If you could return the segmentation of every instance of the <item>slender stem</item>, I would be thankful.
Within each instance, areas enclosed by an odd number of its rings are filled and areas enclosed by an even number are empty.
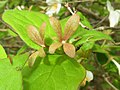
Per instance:
[[[110,82],[109,81],[107,77],[106,78],[104,74],[103,76],[104,80],[115,90],[119,90]]]
[[[77,12],[75,11],[73,12],[69,6],[67,2],[65,5],[66,8],[67,6],[67,8],[72,15],[73,15]],[[80,21],[79,24],[80,26],[89,30],[89,28],[81,23]]]
[[[107,40],[104,40],[101,46],[102,47],[105,45],[106,41]]]

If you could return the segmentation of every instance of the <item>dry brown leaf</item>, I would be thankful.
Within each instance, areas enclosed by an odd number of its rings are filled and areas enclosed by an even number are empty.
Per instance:
[[[62,43],[58,42],[56,43],[54,43],[50,45],[49,49],[49,53],[53,54],[56,50],[57,49],[62,46]]]
[[[31,67],[33,66],[37,57],[39,53],[37,50],[36,52],[32,53],[29,58],[28,61],[28,66]]]
[[[40,29],[39,33],[40,31],[40,35],[41,37],[43,41],[44,39],[46,26],[46,23],[45,22],[41,25]]]
[[[39,49],[39,56],[41,57],[45,57],[46,55],[45,51],[44,51],[43,47]]]
[[[74,45],[73,45],[69,43],[67,43],[63,44],[63,46],[64,52],[67,53],[65,54],[72,58],[76,57],[75,56],[75,49]]]
[[[54,30],[58,36],[58,37],[61,42],[62,38],[62,31],[60,23],[55,17],[51,17],[50,19],[50,23],[52,26]]]
[[[74,15],[70,17],[65,26],[64,33],[63,40],[65,40],[65,41],[69,39],[71,35],[75,32],[78,27],[80,19],[79,15],[75,14]]]
[[[41,37],[38,31],[34,26],[30,25],[30,27],[29,25],[27,29],[28,35],[32,41],[39,45],[42,45],[40,46],[44,45],[44,42]]]

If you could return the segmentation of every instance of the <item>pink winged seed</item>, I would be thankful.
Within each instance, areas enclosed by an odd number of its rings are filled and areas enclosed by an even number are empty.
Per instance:
[[[41,38],[44,40],[45,32],[46,27],[46,23],[43,23],[40,28],[39,30]]]
[[[45,51],[44,51],[43,47],[39,49],[39,56],[41,57],[45,57],[46,55]]]
[[[61,41],[62,37],[62,31],[60,23],[55,17],[51,17],[50,19],[50,23],[57,35],[59,40]]]
[[[44,45],[44,42],[41,37],[38,31],[34,26],[30,25],[30,27],[29,25],[27,29],[28,35],[32,41],[41,46],[42,45]]]
[[[72,58],[76,57],[75,56],[75,49],[74,45],[73,45],[70,43],[67,43],[63,44],[63,46],[64,52],[67,53],[65,54]]]
[[[32,53],[29,58],[28,61],[28,66],[31,67],[33,66],[37,57],[39,53],[39,51],[35,51],[37,52]]]
[[[69,39],[71,35],[75,32],[79,25],[80,19],[79,15],[75,14],[74,15],[70,17],[65,26],[64,33],[63,40],[65,40],[65,41]]]
[[[54,43],[50,45],[49,49],[49,53],[53,54],[56,50],[57,49],[62,46],[62,43],[58,42],[56,43]]]

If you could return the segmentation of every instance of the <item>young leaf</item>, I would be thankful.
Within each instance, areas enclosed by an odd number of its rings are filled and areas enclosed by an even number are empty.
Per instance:
[[[66,57],[66,55],[48,55],[47,58],[42,59],[41,62],[35,69],[31,70],[29,68],[24,70],[23,71],[24,75],[23,73],[23,81],[24,79],[23,84],[24,90],[77,90],[80,84],[84,79],[86,75],[86,71],[82,65],[78,63],[77,62],[75,59]],[[46,61],[50,63],[50,64],[43,63]]]
[[[73,45],[69,43],[65,43],[63,46],[64,51],[69,57],[74,58],[75,56],[75,49],[74,45]]]
[[[35,62],[36,59],[39,53],[39,51],[35,51],[37,52],[32,53],[28,60],[28,66],[31,67],[32,67]]]
[[[62,43],[56,42],[58,43],[52,43],[54,44],[50,45],[49,49],[49,53],[53,54],[56,50],[57,49],[62,46]]]
[[[72,16],[71,16],[67,22],[64,30],[65,30],[64,33],[63,41],[64,40],[68,40],[71,35],[75,32],[78,27],[80,18],[79,15],[75,14]]]
[[[41,57],[45,57],[46,55],[45,51],[44,51],[43,47],[39,49],[39,56]]]
[[[61,42],[62,38],[62,31],[60,23],[56,18],[52,17],[51,16],[50,21],[51,25],[58,36],[58,37]]]
[[[46,23],[43,23],[40,28],[40,32],[39,30],[41,38],[44,40],[45,32],[46,27]]]
[[[38,44],[39,45],[44,45],[44,42],[41,37],[38,31],[34,26],[31,25],[29,26],[27,32],[28,30],[28,35],[32,41]]]
[[[26,10],[20,10],[22,11],[18,10],[6,10],[2,16],[2,18],[4,21],[5,22],[11,26],[20,37],[27,45],[36,50],[39,50],[41,48],[40,45],[37,44],[30,39],[27,32],[27,26],[32,25],[37,27],[41,27],[39,26],[42,25],[43,22],[46,22],[47,26],[46,27],[45,36],[50,39],[52,40],[48,42],[52,43],[54,41],[50,38],[54,37],[52,38],[56,37],[56,33],[55,32],[51,26],[49,22],[49,17],[46,15],[39,12],[30,11]],[[17,25],[16,23],[17,21]]]

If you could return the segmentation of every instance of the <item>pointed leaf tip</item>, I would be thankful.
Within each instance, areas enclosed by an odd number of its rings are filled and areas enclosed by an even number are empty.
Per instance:
[[[63,39],[66,40],[68,40],[73,33],[75,32],[79,25],[80,19],[79,15],[75,14],[74,15],[70,17],[66,24],[64,31],[64,35]]]
[[[75,49],[74,45],[73,45],[69,43],[65,43],[63,46],[64,51],[69,57],[74,58],[75,56]]]

